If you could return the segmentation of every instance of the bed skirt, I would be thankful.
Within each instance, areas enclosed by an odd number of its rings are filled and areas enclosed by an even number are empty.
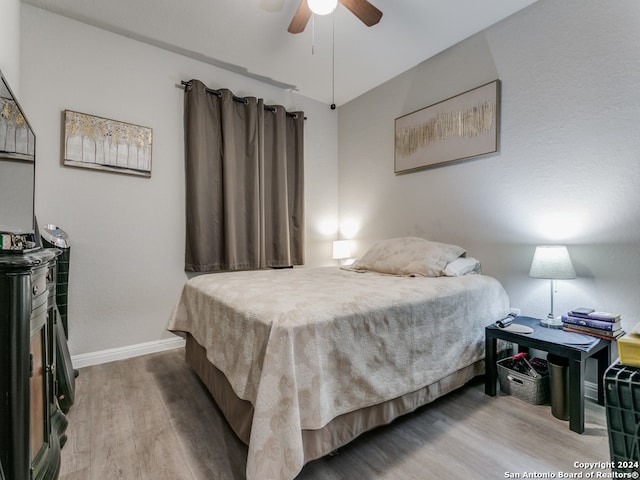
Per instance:
[[[320,458],[345,445],[366,431],[389,423],[400,416],[411,412],[462,386],[476,376],[484,373],[484,360],[480,360],[469,366],[461,369],[446,377],[419,390],[379,404],[336,417],[321,429],[301,431],[304,450],[304,463]],[[186,363],[191,366],[210,392],[234,432],[245,444],[249,444],[253,410],[251,403],[236,396],[223,373],[210,363],[206,356],[206,351],[190,334],[186,334]]]

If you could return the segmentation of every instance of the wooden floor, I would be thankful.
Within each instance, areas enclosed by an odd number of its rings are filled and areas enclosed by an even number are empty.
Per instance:
[[[233,434],[205,388],[183,360],[184,350],[173,350],[116,362],[84,368],[76,380],[75,402],[68,415],[67,442],[62,451],[61,480],[108,480],[244,479],[247,449]],[[549,406],[533,406],[506,395],[486,397],[481,379],[386,426],[365,434],[333,455],[307,464],[298,478],[304,480],[399,479],[482,479],[527,478],[525,474],[572,472],[594,471],[574,467],[574,462],[608,462],[609,454],[604,408],[588,400],[585,433],[580,435],[570,431],[567,422],[553,418]]]

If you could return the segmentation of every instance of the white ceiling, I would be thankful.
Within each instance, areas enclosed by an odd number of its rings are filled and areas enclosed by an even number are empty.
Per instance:
[[[176,52],[295,91],[302,95],[327,103],[343,104],[536,1],[532,0],[370,0],[383,14],[380,24],[367,28],[341,4],[332,15],[321,17],[313,16],[303,33],[294,35],[286,31],[300,0],[21,0],[25,3]]]

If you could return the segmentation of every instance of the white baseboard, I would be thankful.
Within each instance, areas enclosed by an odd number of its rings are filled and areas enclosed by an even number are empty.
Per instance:
[[[176,337],[128,346],[115,348],[106,350],[83,354],[75,355],[71,357],[73,367],[76,369],[134,357],[142,355],[184,347],[186,341],[182,338]]]

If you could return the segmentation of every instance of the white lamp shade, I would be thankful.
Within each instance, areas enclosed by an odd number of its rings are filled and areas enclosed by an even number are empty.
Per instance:
[[[310,10],[314,13],[318,15],[325,15],[329,14],[333,12],[337,6],[339,0],[307,0],[308,5]]]
[[[351,242],[348,240],[339,240],[333,242],[333,259],[346,259],[351,257]]]
[[[566,246],[562,245],[546,245],[544,246],[537,246],[535,251],[530,269],[529,276],[534,278],[553,279],[573,279],[577,277],[574,269]]]

